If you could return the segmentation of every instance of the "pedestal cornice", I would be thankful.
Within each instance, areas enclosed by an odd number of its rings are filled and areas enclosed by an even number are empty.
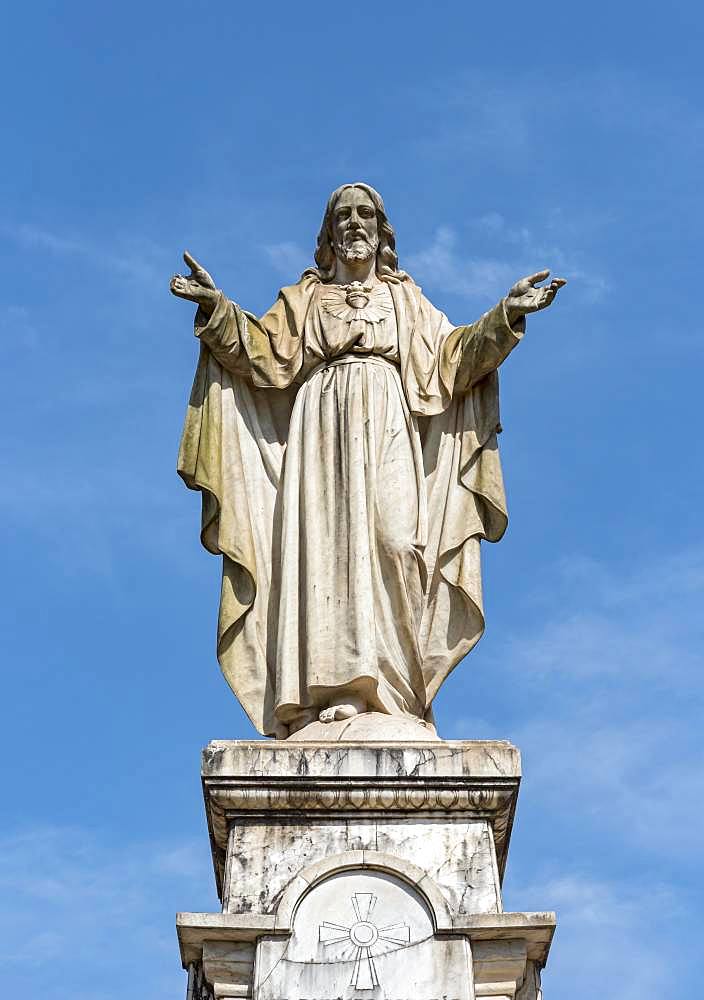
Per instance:
[[[203,750],[202,773],[204,796],[217,882],[221,889],[229,830],[238,817],[282,817],[306,813],[319,819],[328,814],[335,817],[374,815],[405,817],[433,814],[453,815],[460,819],[487,819],[492,827],[499,873],[503,877],[520,781],[520,756],[517,749],[505,741],[436,741],[416,744],[344,743],[317,744],[282,741],[213,741]]]

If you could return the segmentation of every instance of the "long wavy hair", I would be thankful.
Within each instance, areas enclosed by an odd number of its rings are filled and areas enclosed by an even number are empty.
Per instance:
[[[379,241],[376,257],[376,274],[380,279],[395,282],[406,280],[408,275],[398,268],[398,258],[395,247],[395,236],[394,231],[386,215],[382,198],[376,190],[366,183],[356,182],[342,185],[331,194],[327,204],[317,241],[315,260],[317,267],[306,269],[303,276],[312,275],[316,277],[322,282],[329,282],[334,278],[336,267],[332,226],[334,210],[343,192],[351,188],[361,189],[368,195],[376,210]]]

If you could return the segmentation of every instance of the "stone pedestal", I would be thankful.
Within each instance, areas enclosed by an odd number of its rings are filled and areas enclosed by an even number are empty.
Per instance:
[[[556,924],[553,913],[504,913],[500,888],[520,781],[520,754],[510,743],[494,741],[443,741],[425,738],[417,743],[215,741],[204,750],[202,776],[215,873],[222,913],[179,913],[177,924],[183,967],[188,970],[188,1000],[436,1000],[479,1000],[484,997],[535,1000],[540,997],[540,975]]]

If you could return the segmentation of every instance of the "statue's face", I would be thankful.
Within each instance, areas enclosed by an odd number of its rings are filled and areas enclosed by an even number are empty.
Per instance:
[[[367,260],[376,254],[379,244],[377,216],[375,206],[365,191],[359,188],[347,188],[339,198],[335,207],[332,220],[333,246],[336,256],[343,261]]]

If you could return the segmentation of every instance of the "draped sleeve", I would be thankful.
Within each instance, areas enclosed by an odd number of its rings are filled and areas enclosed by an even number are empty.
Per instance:
[[[429,582],[421,629],[424,679],[429,703],[448,674],[479,640],[485,628],[481,579],[480,540],[499,541],[507,527],[507,510],[497,436],[500,429],[498,367],[519,342],[524,329],[510,326],[503,301],[470,325],[454,327],[411,280],[390,286],[398,318],[402,378],[409,407],[420,419],[428,511],[428,529],[424,557]]]
[[[277,576],[272,570],[278,491],[296,386],[292,385],[301,363],[303,326],[314,283],[303,281],[282,290],[272,308],[260,320],[221,294],[211,317],[198,310],[194,330],[200,342],[200,355],[182,434],[177,470],[188,487],[202,493],[201,543],[209,552],[224,557],[216,650],[224,676],[258,731],[267,735],[286,736],[274,715],[275,683],[272,671],[268,604],[276,599]]]
[[[303,332],[312,294],[316,281],[308,276],[296,285],[283,288],[273,306],[260,318],[244,310],[221,292],[213,312],[209,318],[199,308],[195,321],[195,334],[223,368],[232,374],[248,378],[258,388],[286,388],[292,384],[301,367],[303,356]]]
[[[441,366],[443,380],[453,395],[466,392],[499,367],[521,340],[525,330],[525,319],[521,318],[514,327],[509,323],[504,299],[474,323],[452,329],[442,344],[441,353]]]

